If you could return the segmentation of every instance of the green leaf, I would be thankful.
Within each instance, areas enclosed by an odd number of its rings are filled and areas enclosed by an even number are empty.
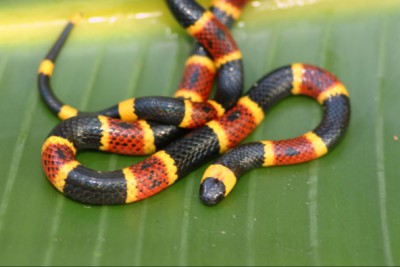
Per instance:
[[[59,121],[45,106],[38,93],[36,82],[37,69],[41,60],[64,26],[67,18],[79,11],[85,13],[85,19],[73,32],[57,62],[52,82],[56,93],[64,102],[83,110],[99,110],[132,96],[160,95],[171,96],[178,85],[186,56],[190,53],[192,41],[173,19],[162,0],[111,1],[42,1],[1,1],[0,14],[0,174],[0,265],[400,265],[400,235],[399,173],[400,143],[399,103],[400,35],[400,3],[396,1],[357,1],[308,0],[251,1],[233,31],[244,57],[246,88],[266,73],[280,66],[294,62],[306,62],[326,68],[339,77],[347,87],[351,95],[352,115],[349,129],[343,141],[324,158],[306,164],[259,169],[246,174],[228,198],[215,207],[206,207],[198,200],[198,185],[205,167],[199,169],[158,195],[134,204],[108,207],[88,206],[69,200],[52,188],[41,168],[41,146],[46,136]],[[268,113],[263,124],[247,140],[290,138],[303,133],[318,125],[322,113],[319,106],[308,98],[298,97],[282,101]],[[109,170],[128,166],[140,159],[94,152],[84,152],[78,159],[91,168]]]

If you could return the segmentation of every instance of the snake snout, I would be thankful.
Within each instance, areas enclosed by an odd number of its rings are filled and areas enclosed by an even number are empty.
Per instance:
[[[215,178],[212,177],[208,177],[201,183],[200,188],[200,198],[201,200],[205,205],[212,206],[217,204],[224,198],[225,194],[225,185],[219,180]]]

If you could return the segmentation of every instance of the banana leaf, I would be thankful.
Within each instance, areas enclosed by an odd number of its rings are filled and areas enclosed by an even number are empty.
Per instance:
[[[161,193],[143,201],[123,206],[91,206],[69,200],[56,191],[47,180],[41,168],[41,147],[46,136],[59,121],[46,107],[40,98],[36,83],[37,67],[70,16],[77,12],[83,12],[86,18],[74,29],[57,62],[52,82],[56,95],[65,102],[82,110],[93,111],[102,109],[130,97],[154,95],[172,96],[179,83],[185,60],[194,42],[177,23],[161,0],[71,1],[2,1],[0,7],[0,174],[0,265],[244,265],[400,265],[400,203],[398,195],[400,188],[400,104],[400,48],[400,1],[320,0],[252,0],[232,31],[243,55],[246,88],[272,69],[295,62],[304,62],[320,66],[334,73],[347,87],[351,95],[352,115],[347,135],[334,150],[323,158],[302,165],[274,167],[254,170],[244,176],[228,198],[215,207],[204,206],[198,199],[199,182],[206,165],[200,168]],[[319,105],[306,97],[294,97],[277,104],[266,116],[263,123],[246,141],[290,138],[304,133],[317,125],[323,114]],[[96,152],[82,152],[77,158],[85,165],[98,170],[112,170],[130,165],[142,159]],[[201,1],[206,7],[211,1]]]

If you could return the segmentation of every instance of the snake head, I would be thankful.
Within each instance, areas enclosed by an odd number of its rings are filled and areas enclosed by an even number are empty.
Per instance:
[[[215,178],[211,177],[206,177],[203,181],[200,186],[200,198],[202,202],[206,205],[211,206],[218,204],[225,196],[225,192],[226,192],[225,186],[223,182]]]

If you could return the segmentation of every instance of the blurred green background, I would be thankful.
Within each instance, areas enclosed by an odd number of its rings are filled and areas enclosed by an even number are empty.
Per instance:
[[[38,65],[72,14],[83,11],[85,19],[73,32],[57,62],[52,82],[56,93],[63,101],[82,110],[100,110],[132,96],[159,95],[171,96],[178,85],[185,60],[193,42],[174,20],[161,0],[73,1],[3,1],[0,7],[0,174],[0,265],[400,265],[400,203],[399,199],[400,113],[399,67],[400,63],[400,1],[314,0],[251,0],[232,32],[244,56],[246,88],[266,73],[280,66],[294,62],[311,63],[325,68],[337,75],[347,87],[351,95],[352,115],[349,131],[338,147],[324,158],[302,165],[259,169],[246,174],[228,198],[215,207],[205,207],[198,199],[198,185],[205,167],[199,169],[160,194],[140,202],[123,206],[100,207],[84,205],[67,199],[53,189],[41,169],[40,150],[46,135],[59,122],[42,103],[37,90],[36,77]],[[298,97],[281,102],[267,114],[265,121],[247,140],[290,138],[303,133],[318,125],[322,113],[319,106],[308,98]],[[83,152],[78,159],[94,169],[109,170],[127,166],[141,159],[95,152]],[[200,1],[206,6],[211,1]]]

